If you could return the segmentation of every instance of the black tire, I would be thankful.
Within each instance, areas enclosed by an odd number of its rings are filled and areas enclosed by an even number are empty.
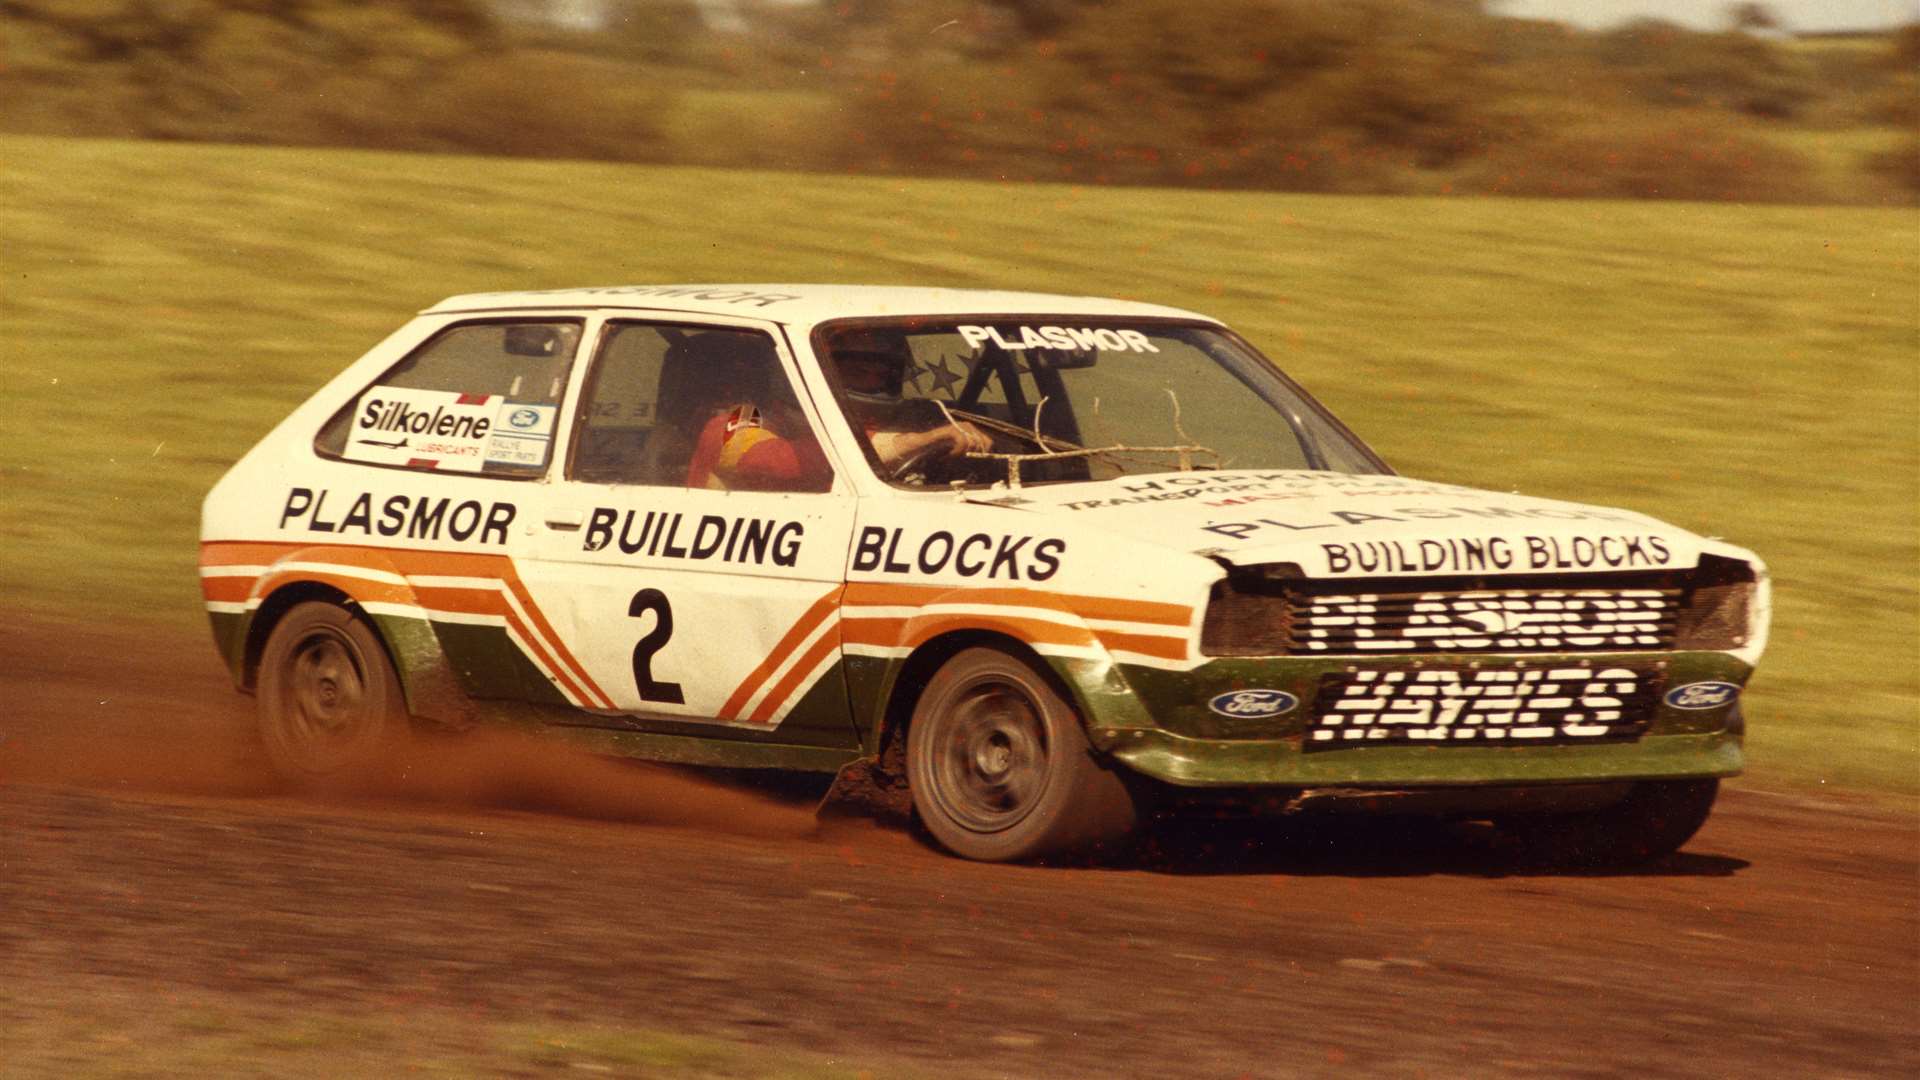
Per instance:
[[[1500,819],[1499,826],[1517,839],[1530,860],[1554,866],[1597,869],[1633,867],[1673,853],[1691,839],[1707,819],[1717,796],[1718,779],[1636,782],[1618,802],[1599,809],[1562,814],[1521,815]]]
[[[362,617],[331,603],[305,602],[291,608],[272,631],[260,660],[257,708],[262,747],[274,772],[286,783],[302,790],[352,790],[378,785],[395,768],[409,728],[401,685],[379,637]]]
[[[907,774],[914,807],[923,826],[940,845],[962,857],[982,861],[1017,861],[1116,844],[1133,831],[1139,815],[1126,779],[1094,758],[1076,712],[1047,677],[1023,660],[993,648],[970,648],[955,655],[936,672],[916,704],[907,735]]]

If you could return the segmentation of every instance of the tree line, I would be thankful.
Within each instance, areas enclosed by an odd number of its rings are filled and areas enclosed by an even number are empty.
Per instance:
[[[501,0],[0,0],[0,131],[359,147],[1049,181],[1355,192],[1492,192],[1539,195],[1874,201],[1920,193],[1920,25],[1877,35],[1804,42],[1779,37],[1761,5],[1736,5],[1724,30],[1706,33],[1648,20],[1601,32],[1493,16],[1476,0],[831,0],[812,3],[741,0],[721,22],[690,0],[604,0],[597,25],[565,26]],[[1804,147],[1857,146],[1838,166]]]

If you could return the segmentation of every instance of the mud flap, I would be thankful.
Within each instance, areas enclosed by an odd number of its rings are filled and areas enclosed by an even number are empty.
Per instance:
[[[832,784],[815,809],[816,817],[824,819],[851,817],[865,817],[887,825],[899,827],[910,824],[913,812],[911,796],[904,771],[885,768],[877,757],[862,757],[848,763],[839,769]]]

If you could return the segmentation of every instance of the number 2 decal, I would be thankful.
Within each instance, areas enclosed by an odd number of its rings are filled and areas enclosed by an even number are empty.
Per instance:
[[[670,604],[664,594],[657,588],[647,588],[634,593],[628,608],[628,614],[636,618],[650,611],[656,616],[656,625],[635,644],[632,653],[632,671],[642,701],[684,704],[684,696],[680,683],[655,680],[651,670],[652,657],[670,640],[673,630],[673,621]]]

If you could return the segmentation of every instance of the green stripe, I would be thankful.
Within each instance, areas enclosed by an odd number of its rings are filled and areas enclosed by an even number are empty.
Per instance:
[[[223,662],[228,669],[237,687],[245,687],[245,647],[247,634],[253,618],[252,613],[231,613],[209,611],[209,618],[216,648]]]
[[[1350,785],[1355,786],[1464,785],[1731,776],[1742,771],[1743,758],[1740,737],[1728,733],[1650,736],[1631,743],[1537,746],[1382,746],[1301,753],[1299,740],[1217,741],[1189,739],[1163,732],[1135,729],[1095,731],[1095,745],[1139,772],[1181,786],[1201,787]]]

